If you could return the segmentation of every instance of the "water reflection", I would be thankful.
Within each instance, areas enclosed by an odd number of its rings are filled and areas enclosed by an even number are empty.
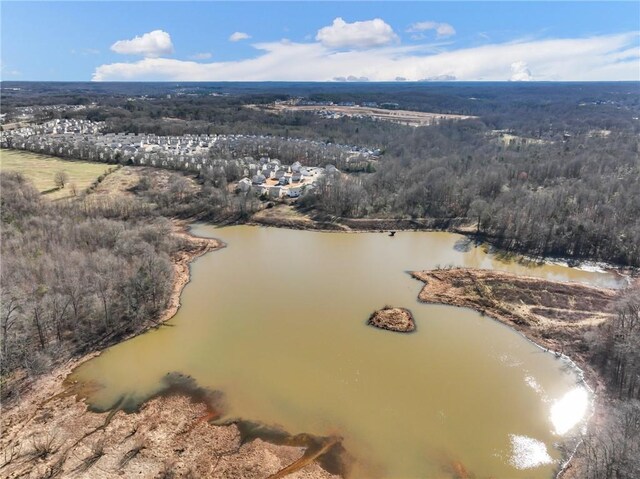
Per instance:
[[[561,435],[565,435],[578,424],[582,422],[586,415],[588,410],[590,401],[589,392],[583,387],[577,387],[567,393],[558,400],[554,402],[551,408],[550,419],[556,434]]]
[[[510,437],[512,452],[510,459],[510,463],[519,470],[535,468],[546,464],[550,464],[554,461],[547,451],[547,447],[544,442],[525,436],[511,434]]]

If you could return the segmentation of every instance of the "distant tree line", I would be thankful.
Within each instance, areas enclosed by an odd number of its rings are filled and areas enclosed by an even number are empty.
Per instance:
[[[478,121],[465,121],[415,129],[387,149],[374,174],[349,177],[337,176],[329,184],[317,189],[315,196],[305,199],[305,205],[337,216],[433,218],[466,218],[477,224],[477,233],[502,248],[543,256],[550,255],[599,260],[635,266],[640,265],[640,171],[638,136],[629,132],[613,132],[606,136],[587,134],[574,136],[564,141],[506,145],[497,137],[488,137],[485,125]]]
[[[218,128],[231,128],[238,132],[254,133],[269,116],[283,127],[295,128],[297,123],[310,121],[299,114],[291,115],[283,123],[274,115],[255,115],[241,107],[248,104],[266,104],[278,100],[300,97],[313,101],[368,103],[397,103],[401,109],[445,113],[454,113],[480,116],[490,129],[512,129],[522,135],[542,137],[569,131],[583,133],[593,129],[632,130],[639,132],[640,126],[636,118],[640,105],[638,82],[593,83],[476,83],[438,82],[370,84],[328,83],[321,84],[289,83],[146,83],[90,83],[4,82],[1,97],[4,111],[10,113],[15,107],[39,105],[83,105],[100,104],[90,112],[104,120],[110,117],[134,120],[132,127],[153,119],[172,118],[188,122],[207,122]],[[323,135],[322,130],[315,132],[311,128],[307,134]]]

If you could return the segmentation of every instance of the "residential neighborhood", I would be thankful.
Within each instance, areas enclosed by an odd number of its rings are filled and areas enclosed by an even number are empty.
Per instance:
[[[254,192],[259,196],[263,195],[272,198],[279,198],[283,197],[296,198],[313,190],[315,181],[327,173],[331,173],[339,171],[332,165],[328,165],[324,168],[320,167],[303,167],[300,162],[295,162],[289,166],[281,164],[279,160],[262,157],[258,164],[250,163],[249,167],[250,179],[245,177],[238,181],[238,189],[243,192]]]
[[[2,133],[0,147],[24,150],[61,157],[101,162],[148,166],[186,171],[204,175],[223,174],[232,187],[241,192],[269,198],[295,198],[313,190],[315,182],[326,173],[334,173],[339,171],[334,164],[326,163],[321,166],[311,166],[318,158],[303,163],[297,160],[290,164],[267,155],[261,156],[257,160],[252,156],[237,156],[238,151],[245,151],[248,147],[255,148],[262,138],[265,150],[272,150],[274,140],[280,140],[298,147],[318,150],[321,146],[336,159],[353,158],[355,162],[373,156],[373,153],[359,148],[340,145],[328,145],[308,140],[267,138],[254,135],[203,135],[161,136],[146,134],[105,133],[103,123],[77,119],[67,120],[56,119],[40,125],[31,125]],[[300,153],[301,160],[309,160],[308,156]]]

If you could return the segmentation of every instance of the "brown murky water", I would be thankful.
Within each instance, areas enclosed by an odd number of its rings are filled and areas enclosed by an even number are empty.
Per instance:
[[[405,272],[445,265],[490,268],[555,279],[614,285],[617,279],[608,274],[582,271],[552,264],[535,268],[502,262],[478,248],[470,247],[462,236],[445,233],[401,232],[392,238],[382,233],[351,234],[325,233],[239,226],[218,229],[208,226],[196,226],[196,234],[223,239],[229,247],[200,258],[192,265],[192,280],[183,293],[181,310],[168,326],[115,346],[75,372],[75,378],[102,383],[105,387],[88,399],[95,408],[108,408],[124,395],[133,404],[159,389],[162,376],[174,370],[193,376],[199,385],[224,392],[226,414],[223,420],[239,418],[280,426],[291,433],[338,434],[344,438],[344,447],[356,458],[353,477],[428,478],[462,477],[463,469],[478,478],[550,478],[561,456],[553,445],[582,426],[591,399],[565,362],[543,351],[507,327],[467,309],[417,303],[420,284]],[[364,325],[370,313],[386,304],[410,308],[416,317],[417,333],[405,335],[380,330]]]

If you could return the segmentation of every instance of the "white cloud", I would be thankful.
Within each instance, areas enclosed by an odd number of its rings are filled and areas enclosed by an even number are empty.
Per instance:
[[[248,34],[243,32],[235,32],[229,37],[229,41],[234,42],[236,42],[247,39],[249,39],[252,37]]]
[[[156,30],[136,37],[130,40],[120,40],[116,42],[111,46],[111,50],[117,53],[123,54],[138,55],[150,58],[154,58],[173,53],[173,46],[170,35],[162,30]]]
[[[190,59],[195,60],[205,60],[210,59],[212,58],[212,54],[208,52],[203,52],[201,53],[196,53],[192,55],[189,56]]]
[[[422,32],[430,30],[435,30],[438,38],[444,38],[452,36],[456,34],[455,30],[450,24],[446,23],[442,23],[431,21],[426,21],[424,22],[418,22],[411,25],[407,30],[407,32]]]
[[[448,81],[455,81],[456,79],[455,75],[453,75],[445,73],[441,74],[430,77],[425,78],[424,81],[435,81],[439,82]]]
[[[365,77],[372,81],[394,81],[396,77],[403,77],[410,81],[440,78],[455,79],[461,81],[507,81],[515,74],[513,68],[520,68],[516,72],[534,71],[536,80],[555,81],[639,80],[640,50],[638,46],[639,32],[605,35],[584,38],[535,40],[485,45],[441,52],[424,45],[403,46],[395,45],[365,50],[337,51],[318,42],[300,43],[283,41],[253,45],[259,52],[252,58],[234,61],[204,63],[161,58],[146,58],[137,62],[102,65],[95,70],[92,80],[243,81],[329,81],[338,77]]]
[[[338,17],[333,21],[332,25],[321,28],[317,33],[316,40],[322,43],[325,47],[334,48],[353,48],[364,49],[383,46],[398,41],[398,37],[394,32],[391,26],[379,18],[367,21],[362,21],[350,23],[345,22],[342,18]]]
[[[510,81],[530,81],[534,79],[530,71],[526,62],[522,61],[518,61],[511,64],[511,74]]]

